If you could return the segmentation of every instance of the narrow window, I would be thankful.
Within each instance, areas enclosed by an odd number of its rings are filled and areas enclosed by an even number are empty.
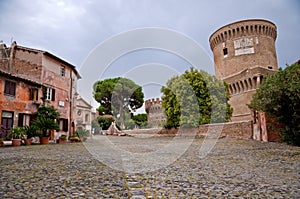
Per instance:
[[[89,114],[86,114],[85,117],[85,122],[89,122]]]
[[[6,80],[5,83],[4,94],[7,95],[15,96],[16,92],[16,83],[11,81]]]
[[[61,66],[60,71],[61,76],[63,76],[64,78],[65,74],[65,67],[63,66]]]

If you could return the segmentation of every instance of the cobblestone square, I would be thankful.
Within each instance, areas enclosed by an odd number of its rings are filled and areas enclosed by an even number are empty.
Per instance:
[[[204,158],[199,158],[199,149],[204,139],[194,139],[188,150],[171,164],[155,171],[136,173],[128,173],[120,162],[120,170],[115,170],[103,162],[97,160],[87,149],[83,143],[77,143],[38,145],[0,148],[0,198],[7,198],[183,198],[300,198],[300,148],[280,143],[266,143],[249,140],[242,140],[226,138],[219,140],[210,153]],[[109,137],[111,142],[128,151],[143,154],[153,151],[157,146],[166,144],[171,141],[172,137],[153,137],[149,138],[119,137]],[[104,136],[94,136],[97,139]]]

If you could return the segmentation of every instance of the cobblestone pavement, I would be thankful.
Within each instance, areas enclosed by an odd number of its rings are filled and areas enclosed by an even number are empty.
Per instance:
[[[104,163],[99,161],[93,157],[82,143],[55,144],[0,148],[0,198],[137,198],[241,198],[300,198],[300,147],[295,147],[280,143],[265,143],[249,140],[241,140],[226,138],[219,140],[211,152],[204,158],[199,158],[199,149],[204,139],[195,139],[187,151],[169,166],[151,172],[129,173],[120,164],[120,170],[114,170]],[[140,139],[129,137],[109,137],[113,144],[119,143],[120,147],[129,151],[143,154],[154,150],[157,146],[167,144],[172,138],[167,137]]]

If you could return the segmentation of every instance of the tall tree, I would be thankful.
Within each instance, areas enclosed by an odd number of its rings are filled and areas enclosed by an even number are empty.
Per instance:
[[[283,140],[289,143],[294,144],[300,146],[300,83],[300,65],[299,61],[299,62],[287,67],[283,70],[281,69],[276,73],[271,76],[268,76],[263,84],[259,88],[253,96],[253,99],[249,105],[250,109],[263,111],[270,116],[274,116],[280,124],[284,124],[284,127],[280,130]]]
[[[143,105],[144,101],[144,95],[142,91],[142,87],[138,85],[131,80],[126,78],[119,77],[117,78],[111,78],[96,82],[93,87],[94,91],[94,97],[96,101],[100,103],[98,110],[100,115],[107,114],[113,115],[120,119],[120,124],[121,128],[124,128],[124,111],[130,112],[130,113],[134,112]]]
[[[186,127],[196,127],[202,124],[221,122],[224,122],[229,120],[232,114],[232,109],[228,103],[229,98],[228,85],[223,82],[218,80],[213,76],[204,71],[199,71],[191,67],[190,71],[187,71],[182,75],[171,78],[167,83],[165,87],[162,87],[161,91],[163,94],[162,101],[162,105],[167,117],[166,124],[167,128],[183,126]]]

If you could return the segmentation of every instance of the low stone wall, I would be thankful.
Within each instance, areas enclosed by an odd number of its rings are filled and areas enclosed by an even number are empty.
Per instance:
[[[137,135],[148,134],[160,136],[174,136],[177,134],[184,136],[185,135],[196,135],[199,137],[203,137],[207,136],[214,137],[230,137],[242,139],[252,139],[252,133],[253,125],[252,121],[241,121],[239,122],[234,122],[222,123],[212,124],[202,125],[198,128],[191,128],[169,129],[161,129],[157,128],[149,129],[141,129],[124,131],[128,134],[135,135]],[[218,133],[221,131],[221,134]]]

